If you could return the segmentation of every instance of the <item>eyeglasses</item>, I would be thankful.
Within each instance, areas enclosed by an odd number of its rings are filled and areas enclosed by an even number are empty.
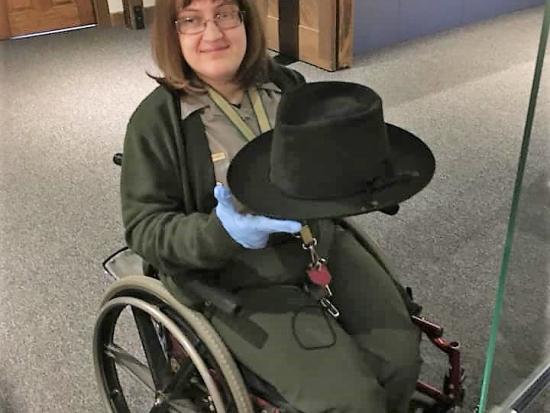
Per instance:
[[[191,15],[185,16],[175,21],[177,32],[183,35],[188,34],[197,34],[203,32],[206,28],[207,23],[212,20],[220,30],[226,30],[234,28],[240,25],[244,20],[244,11],[236,10],[233,8],[225,8],[227,9],[220,8],[213,19],[206,19],[200,15]]]

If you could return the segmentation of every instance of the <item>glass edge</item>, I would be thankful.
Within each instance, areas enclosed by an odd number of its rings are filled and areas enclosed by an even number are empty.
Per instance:
[[[495,305],[492,318],[489,341],[486,352],[486,361],[484,369],[478,413],[485,413],[487,402],[488,392],[494,360],[497,335],[500,323],[500,319],[505,290],[505,286],[508,268],[515,228],[515,224],[528,151],[530,142],[530,137],[532,129],[537,97],[539,88],[547,41],[550,21],[550,0],[546,0],[543,20],[536,63],[530,98],[529,107],[525,126],[524,133],[512,199],[512,203],[501,264],[501,267],[497,289]]]

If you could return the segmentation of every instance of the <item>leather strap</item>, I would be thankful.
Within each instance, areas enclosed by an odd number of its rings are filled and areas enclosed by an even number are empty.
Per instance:
[[[230,103],[218,92],[212,88],[208,87],[208,94],[212,100],[220,110],[237,129],[246,140],[247,142],[253,140],[256,136],[240,115]],[[260,96],[256,88],[250,88],[247,93],[252,105],[261,132],[264,133],[272,129],[264,106]]]
[[[262,133],[264,133],[272,129],[264,106],[260,96],[256,88],[249,88],[248,94],[258,121],[259,127]]]

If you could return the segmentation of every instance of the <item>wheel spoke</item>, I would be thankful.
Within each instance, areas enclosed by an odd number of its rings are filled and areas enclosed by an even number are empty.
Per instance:
[[[179,369],[173,378],[173,379],[164,390],[165,394],[169,394],[173,397],[178,397],[185,396],[185,392],[189,387],[189,381],[192,375],[196,373],[197,371],[190,358],[180,365]]]
[[[154,326],[150,314],[136,308],[132,308],[132,310],[141,340],[142,345],[156,389],[162,391],[172,379],[172,375],[168,361],[157,332]]]
[[[121,367],[125,370],[155,394],[154,382],[148,367],[125,350],[114,343],[110,344],[105,346],[105,354],[113,359],[117,365]]]
[[[168,401],[169,408],[168,412],[171,413],[191,413],[196,412],[195,406],[194,405],[191,401],[184,399],[179,399],[175,400],[172,400]]]

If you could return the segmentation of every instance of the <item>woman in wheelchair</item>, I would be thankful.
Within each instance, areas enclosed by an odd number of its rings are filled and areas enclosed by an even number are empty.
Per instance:
[[[140,103],[128,122],[121,176],[122,215],[127,243],[158,275],[164,286],[184,304],[194,305],[192,298],[202,295],[191,287],[195,279],[235,299],[239,310],[219,304],[199,306],[240,366],[242,375],[267,384],[277,395],[280,411],[321,412],[406,412],[422,365],[419,350],[420,331],[410,318],[417,309],[372,246],[343,217],[378,211],[394,214],[399,204],[425,187],[433,176],[435,162],[429,149],[413,134],[384,122],[381,99],[369,87],[343,82],[306,83],[299,73],[276,64],[267,54],[261,22],[253,0],[157,0],[152,36],[153,55],[162,74],[154,77],[160,85]]]

